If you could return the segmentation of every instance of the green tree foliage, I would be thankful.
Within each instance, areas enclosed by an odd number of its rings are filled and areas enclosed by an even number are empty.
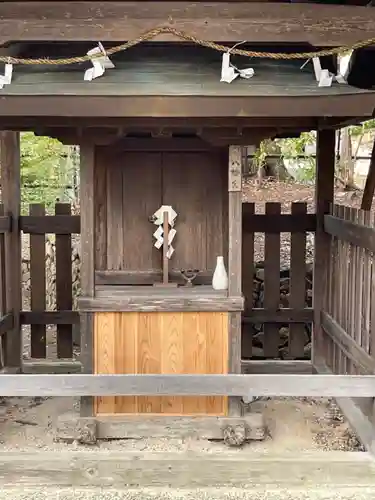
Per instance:
[[[373,131],[375,128],[375,119],[373,119],[361,123],[360,125],[357,125],[349,127],[350,133],[350,134],[354,136],[358,136],[362,135],[367,132]]]
[[[70,201],[67,198],[68,192],[67,188],[71,183],[74,167],[70,159],[70,151],[68,146],[64,146],[58,140],[42,136],[35,136],[32,132],[21,133],[21,184],[22,206],[23,210],[27,210],[28,203],[45,203],[47,210],[50,212],[57,200],[64,201]]]
[[[280,147],[283,160],[292,160],[299,163],[299,169],[292,173],[297,182],[303,182],[310,183],[315,181],[315,156],[306,153],[306,146],[315,144],[316,138],[315,131],[303,133],[297,138],[281,139],[277,141]],[[352,137],[357,144],[353,151],[353,161],[355,162],[363,137],[368,133],[373,133],[375,130],[375,120],[368,120],[358,125],[348,127],[349,137]],[[346,186],[348,177],[347,173],[343,174],[342,169],[342,161],[337,164],[336,169],[337,178],[342,179],[341,183]]]
[[[282,158],[285,160],[293,160],[299,164],[299,169],[292,173],[297,182],[304,182],[311,183],[315,178],[315,157],[306,152],[306,146],[315,144],[316,139],[316,135],[314,131],[301,133],[299,137],[295,138],[279,139],[278,142],[281,150]]]

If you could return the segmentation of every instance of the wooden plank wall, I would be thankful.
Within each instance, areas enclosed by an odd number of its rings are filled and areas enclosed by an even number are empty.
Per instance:
[[[325,334],[324,339],[324,357],[327,365],[335,374],[350,374],[369,375],[375,373],[375,263],[374,259],[375,245],[375,222],[373,213],[345,206],[333,205],[331,215],[325,216],[325,231],[332,235],[328,286],[325,310],[323,314],[322,323]]]
[[[315,214],[307,214],[307,203],[292,203],[290,213],[281,213],[281,203],[270,202],[265,204],[265,214],[256,213],[256,207],[254,203],[243,203],[243,238],[242,265],[243,271],[242,290],[245,296],[245,311],[243,321],[242,351],[243,357],[252,358],[252,325],[264,323],[260,329],[264,332],[263,349],[263,358],[280,358],[280,327],[289,327],[288,359],[301,359],[305,357],[304,349],[305,329],[306,325],[312,322],[312,309],[306,306],[306,233],[315,231]],[[257,309],[253,307],[255,269],[254,240],[256,233],[264,233],[264,301],[263,309]],[[287,297],[289,307],[285,307],[280,293],[280,267],[281,233],[290,233],[291,238],[290,251],[290,275],[289,290]]]
[[[171,205],[178,214],[175,227],[177,231],[173,244],[176,250],[171,260],[171,268],[176,269],[196,268],[203,271],[215,269],[216,256],[224,254],[227,229],[223,220],[225,216],[226,198],[224,182],[227,178],[225,158],[210,152],[135,152],[115,152],[103,147],[96,150],[95,180],[100,189],[96,192],[97,206],[95,226],[99,235],[95,253],[97,270],[114,270],[141,271],[160,270],[162,266],[161,252],[154,247],[153,233],[157,227],[151,224],[149,218],[163,204]]]

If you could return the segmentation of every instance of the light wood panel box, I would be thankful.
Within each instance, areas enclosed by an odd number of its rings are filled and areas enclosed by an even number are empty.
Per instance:
[[[228,312],[154,312],[150,313],[140,312],[97,312],[94,317],[95,354],[95,374],[228,374]],[[135,414],[139,413],[177,415],[210,415],[223,416],[227,415],[227,397],[166,397],[125,397],[98,397],[95,401],[95,414]]]

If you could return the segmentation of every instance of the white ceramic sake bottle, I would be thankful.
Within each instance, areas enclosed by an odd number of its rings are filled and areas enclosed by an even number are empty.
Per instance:
[[[213,276],[212,285],[213,289],[218,290],[227,290],[228,286],[228,276],[225,267],[224,261],[224,257],[222,256],[218,256],[217,258],[217,262],[215,270]]]

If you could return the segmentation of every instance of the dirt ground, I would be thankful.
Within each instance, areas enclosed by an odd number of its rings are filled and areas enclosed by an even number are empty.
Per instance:
[[[255,412],[262,412],[266,420],[268,431],[267,439],[260,442],[251,442],[245,446],[257,452],[267,452],[271,453],[326,450],[363,451],[359,443],[335,405],[328,400],[319,400],[304,398],[274,398],[255,401],[250,408]],[[10,398],[1,406],[0,437],[2,450],[19,450],[42,449],[48,451],[61,449],[75,445],[54,442],[55,423],[60,415],[74,411],[78,411],[79,401],[73,398]],[[225,444],[206,441],[171,439],[164,439],[157,439],[102,441],[99,446],[104,449],[118,449],[140,451],[186,451],[229,452]]]

